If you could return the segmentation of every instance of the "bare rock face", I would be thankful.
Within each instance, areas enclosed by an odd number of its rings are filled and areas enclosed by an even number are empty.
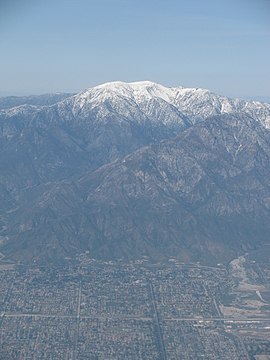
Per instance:
[[[207,262],[224,261],[257,247],[269,241],[270,215],[270,134],[268,129],[270,114],[270,105],[221,97],[201,89],[166,88],[149,82],[128,84],[120,83],[106,84],[63,100],[55,105],[39,107],[27,105],[0,111],[0,200],[0,251],[6,255],[22,261],[57,262],[86,250],[94,257],[104,259],[148,257],[158,259],[174,256],[186,261],[199,261]]]

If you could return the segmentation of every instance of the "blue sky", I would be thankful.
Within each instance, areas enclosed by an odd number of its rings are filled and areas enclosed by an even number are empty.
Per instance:
[[[203,87],[224,95],[244,97],[251,96],[270,96],[270,5],[268,0],[98,0],[0,0],[0,95],[13,95],[36,94],[51,92],[75,92],[105,82],[117,80],[128,81],[149,80],[172,86]]]

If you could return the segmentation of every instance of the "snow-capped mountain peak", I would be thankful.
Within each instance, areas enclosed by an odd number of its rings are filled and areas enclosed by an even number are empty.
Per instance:
[[[142,81],[127,83],[119,81],[114,81],[116,82],[111,82],[102,84],[92,88],[88,89],[77,96],[78,99],[88,99],[90,102],[97,99],[102,100],[105,98],[113,98],[118,97],[127,98],[131,99],[135,101],[145,98],[159,98],[170,103],[173,103],[175,95],[175,89],[166,87],[156,83],[149,81]]]
[[[122,119],[139,123],[153,122],[163,124],[173,123],[179,126],[183,126],[187,120],[185,116],[175,105],[176,88],[168,88],[158,84],[148,81],[136,82],[131,83],[117,82],[106,83],[87,90],[79,94],[74,97],[72,107],[74,116],[80,116],[87,119],[93,112],[98,115],[99,121],[106,121],[116,115]]]
[[[74,96],[72,106],[74,115],[79,116],[88,117],[93,110],[99,112],[100,118],[108,117],[110,114],[114,113],[127,118],[135,118],[139,121],[145,121],[146,118],[152,121],[160,121],[164,123],[172,122],[183,125],[183,119],[192,123],[203,120],[211,116],[227,113],[246,112],[256,120],[261,122],[265,127],[270,128],[270,104],[251,101],[240,100],[218,95],[206,89],[199,88],[171,87],[166,87],[157,83],[149,81],[140,81],[128,83],[119,81],[115,81],[99,85],[88,89]]]

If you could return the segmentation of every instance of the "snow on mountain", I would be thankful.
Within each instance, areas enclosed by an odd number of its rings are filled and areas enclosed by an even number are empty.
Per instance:
[[[270,128],[270,104],[256,101],[249,101],[221,96],[202,88],[167,87],[150,81],[143,81],[128,83],[117,81],[90,88],[75,95],[67,97],[67,93],[58,103],[42,106],[35,106],[26,104],[12,108],[0,110],[0,115],[8,118],[21,115],[27,117],[27,113],[31,115],[37,112],[43,111],[49,113],[49,117],[54,121],[54,112],[58,112],[58,121],[74,120],[86,123],[90,121],[94,124],[109,124],[113,122],[121,124],[133,124],[154,127],[158,126],[174,128],[176,130],[188,127],[209,117],[229,113],[245,113],[251,116],[253,119],[262,123],[264,127]]]
[[[139,122],[155,121],[165,124],[175,124],[183,126],[203,120],[208,117],[227,113],[244,112],[248,114],[256,120],[261,122],[266,128],[270,128],[270,104],[230,98],[213,93],[208,90],[199,88],[193,88],[175,87],[169,88],[153,82],[146,81],[132,83],[116,82],[106,83],[89,89],[76,95],[72,98],[65,100],[71,105],[74,116],[88,117],[89,113],[96,114],[99,118],[104,120],[113,114],[123,117],[125,119],[135,119]]]
[[[236,112],[240,111],[242,100],[236,99],[235,100],[225,97],[217,95],[207,90],[199,88],[183,88],[176,91],[175,103],[187,116],[193,119],[193,122],[204,119],[208,117],[225,113]]]
[[[178,126],[183,126],[190,125],[185,115],[175,106],[174,101],[175,95],[173,89],[168,88],[151,82],[137,82],[133,83],[113,82],[101,85],[87,90],[68,100],[69,104],[71,105],[74,116],[78,117],[87,118],[92,115],[96,116],[99,120],[105,122],[116,116],[124,121],[130,121],[142,124],[152,123],[169,124],[174,124]]]
[[[32,114],[36,112],[40,109],[40,107],[33,105],[23,104],[25,105],[21,105],[6,109],[4,109],[0,110],[0,115],[3,115],[7,117],[11,117],[19,115],[27,115]]]

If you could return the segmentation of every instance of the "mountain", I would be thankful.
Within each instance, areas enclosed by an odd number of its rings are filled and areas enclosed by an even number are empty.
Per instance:
[[[206,118],[212,116],[226,113],[243,112],[250,114],[256,120],[262,122],[265,127],[270,128],[270,104],[253,101],[248,101],[220,96],[213,93],[208,90],[199,88],[186,88],[182,87],[168,88],[158,84],[147,81],[143,82],[127,83],[119,82],[107,83],[87,90],[70,99],[70,103],[76,116],[83,114],[87,118],[93,109],[97,110],[99,117],[104,118],[113,112],[123,117],[132,118],[136,121],[145,121],[149,120],[156,123],[169,124],[183,124],[183,120],[189,121],[193,124]]]
[[[168,88],[149,82],[126,83],[117,82],[101,85],[65,99],[53,105],[39,108],[27,104],[0,112],[0,199],[1,253],[22,261],[57,262],[86,250],[95,258],[137,258],[145,255],[158,259],[174,255],[186,261],[222,261],[268,241],[269,221],[269,176],[270,140],[269,135],[270,105],[226,98],[202,89]]]
[[[102,85],[85,91],[77,95],[69,97],[52,106],[37,107],[27,104],[0,111],[0,168],[3,176],[0,181],[13,192],[19,189],[44,183],[50,181],[61,180],[82,175],[85,171],[97,169],[101,165],[115,160],[143,146],[176,136],[181,131],[210,116],[226,113],[245,112],[268,128],[270,120],[270,105],[253,102],[248,102],[221,97],[203,89],[168,88],[149,82],[142,82],[129,84],[118,82]]]

